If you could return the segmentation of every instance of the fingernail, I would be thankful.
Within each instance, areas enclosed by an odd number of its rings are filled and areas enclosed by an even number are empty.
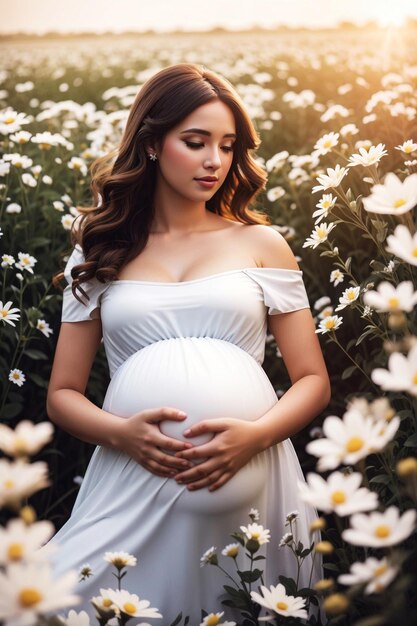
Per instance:
[[[178,414],[178,415],[182,417],[186,417],[187,414],[184,412],[183,411],[179,411]]]
[[[188,429],[184,431],[184,435],[186,436],[190,434],[191,433],[191,429]]]

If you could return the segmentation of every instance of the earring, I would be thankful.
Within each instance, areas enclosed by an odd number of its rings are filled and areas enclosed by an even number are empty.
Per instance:
[[[149,157],[152,161],[156,161],[158,157],[157,157],[156,153],[151,153],[150,152]]]

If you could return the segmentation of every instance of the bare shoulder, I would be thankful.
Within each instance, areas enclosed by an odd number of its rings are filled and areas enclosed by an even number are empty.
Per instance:
[[[245,225],[242,229],[242,234],[246,239],[246,245],[250,245],[254,255],[260,267],[273,267],[298,270],[300,269],[291,248],[286,240],[276,229],[271,226],[259,224],[253,225]]]

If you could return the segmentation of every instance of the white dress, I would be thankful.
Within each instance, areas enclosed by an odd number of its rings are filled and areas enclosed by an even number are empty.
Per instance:
[[[211,546],[217,547],[219,555],[225,545],[234,541],[229,534],[250,523],[248,513],[251,508],[259,509],[259,522],[271,531],[271,541],[261,547],[260,554],[267,555],[264,578],[266,585],[277,584],[279,574],[296,578],[296,561],[289,547],[278,548],[279,541],[289,528],[284,526],[286,514],[295,510],[299,511],[298,537],[307,547],[310,543],[309,526],[317,511],[301,501],[296,488],[297,479],[304,480],[298,458],[289,438],[252,458],[229,482],[214,492],[204,488],[191,492],[171,478],[157,477],[122,452],[100,446],[95,447],[70,518],[51,540],[60,546],[54,564],[56,576],[89,562],[95,574],[75,588],[84,600],[78,607],[95,616],[89,599],[103,588],[116,588],[113,567],[102,559],[105,551],[126,551],[138,557],[137,567],[129,567],[122,587],[146,599],[163,614],[163,619],[154,622],[168,626],[180,611],[191,616],[191,625],[200,623],[201,607],[210,612],[225,611],[224,619],[236,617],[231,610],[222,606],[224,575],[213,565],[200,566],[200,557]],[[255,421],[278,401],[273,387],[261,365],[264,358],[268,316],[310,307],[300,269],[254,268],[227,271],[179,283],[169,283],[139,280],[118,280],[103,285],[95,279],[82,286],[90,296],[88,306],[81,305],[72,295],[70,269],[83,260],[82,250],[77,244],[67,263],[65,276],[69,284],[64,291],[62,322],[74,322],[91,319],[91,314],[100,306],[104,344],[111,377],[103,405],[106,411],[125,418],[145,408],[168,406],[185,411],[189,417],[181,422],[166,421],[159,426],[169,436],[184,439],[182,434],[187,427],[204,419],[229,417]],[[300,586],[308,586],[311,561],[307,557],[301,570]],[[316,556],[312,581],[322,578],[321,561]],[[233,573],[232,559],[220,556],[221,564]],[[210,439],[212,434],[191,439],[196,444]],[[247,569],[244,554],[239,554],[241,569]]]

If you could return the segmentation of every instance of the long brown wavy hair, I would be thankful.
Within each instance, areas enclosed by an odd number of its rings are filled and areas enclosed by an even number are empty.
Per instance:
[[[80,284],[94,278],[103,283],[116,279],[122,267],[138,255],[146,246],[154,216],[153,198],[155,189],[157,164],[149,160],[146,150],[149,146],[163,142],[164,136],[198,107],[218,99],[228,106],[234,115],[237,137],[234,147],[232,164],[224,183],[206,204],[207,209],[214,213],[245,224],[271,224],[270,217],[249,207],[266,184],[266,173],[249,152],[259,147],[260,139],[239,96],[229,81],[216,73],[196,64],[180,63],[163,69],[150,78],[140,89],[131,108],[121,142],[118,148],[93,162],[90,169],[93,206],[80,208],[81,217],[77,218],[71,232],[72,245],[79,243],[86,261],[73,267],[71,272],[73,294],[81,302],[76,293],[77,288],[86,295]],[[56,285],[63,276],[62,271],[53,278]]]

